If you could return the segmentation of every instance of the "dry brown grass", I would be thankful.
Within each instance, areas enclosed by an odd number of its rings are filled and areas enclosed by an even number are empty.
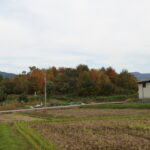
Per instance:
[[[51,141],[55,144],[61,149],[68,150],[149,150],[150,148],[150,119],[141,119],[137,120],[108,120],[86,121],[73,122],[57,123],[50,123],[34,124],[29,125],[38,132],[44,137]]]
[[[124,119],[120,117],[122,119],[113,119],[113,116],[131,116],[146,115],[150,114],[150,110],[138,109],[84,109],[74,108],[76,109],[71,109],[49,110],[44,110],[29,112],[30,113],[38,116],[42,116],[57,117],[61,120],[61,118],[66,118],[70,119],[77,118],[81,118],[77,121],[57,122],[48,122],[36,123],[30,124],[30,127],[34,129],[38,132],[44,137],[55,144],[62,150],[150,150],[150,118],[140,119]],[[83,121],[85,117],[101,117],[104,116],[111,116],[109,120],[93,120]],[[81,119],[82,117],[82,121],[79,121]]]
[[[11,103],[3,106],[0,106],[0,110],[2,111],[3,110],[12,110],[17,109],[21,107],[21,104],[20,104],[16,102],[13,102],[15,103]]]
[[[128,119],[122,120],[99,120],[87,121],[69,122],[49,123],[35,124],[31,124],[31,127],[41,134],[44,137],[51,141],[62,149],[67,150],[150,150],[150,119]],[[62,118],[78,118],[90,117],[113,116],[124,116],[145,115],[150,114],[150,110],[126,109],[81,109],[76,108],[76,109],[45,110],[30,112],[30,113],[34,114],[50,116]]]
[[[17,121],[31,121],[38,120],[42,120],[42,119],[30,117],[28,116],[24,116],[18,115],[14,113],[9,113],[7,114],[0,114],[0,123],[3,122],[9,123]]]
[[[23,106],[34,106],[38,104],[40,104],[40,102],[36,101],[24,103],[19,103],[18,101],[15,101],[11,102],[3,106],[0,106],[0,110],[2,111],[3,110],[13,110],[23,108]]]
[[[89,117],[93,117],[110,116],[120,116],[137,115],[141,115],[150,114],[150,110],[138,109],[83,109],[75,108],[73,109],[67,109],[51,110],[41,110],[30,112],[28,113],[35,114],[44,115],[56,117],[71,118],[76,118]]]

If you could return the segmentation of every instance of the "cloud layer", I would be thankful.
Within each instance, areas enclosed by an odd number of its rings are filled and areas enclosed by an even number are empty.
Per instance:
[[[39,68],[53,66],[67,66],[74,67],[78,64],[82,63],[87,64],[91,67],[100,68],[103,66],[113,66],[117,71],[121,71],[121,69],[125,68],[131,71],[150,72],[149,67],[150,63],[149,59],[150,53],[150,8],[149,10],[150,2],[147,0],[128,0],[124,1],[116,0],[54,0],[56,1],[48,0],[0,0],[0,70],[5,71],[13,72],[17,73],[27,69],[30,66],[35,65]]]

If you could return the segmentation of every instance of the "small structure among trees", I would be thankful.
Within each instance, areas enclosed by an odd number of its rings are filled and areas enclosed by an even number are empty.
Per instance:
[[[139,98],[141,99],[145,99],[150,98],[150,80],[145,80],[143,81],[139,81],[138,84],[138,88]]]

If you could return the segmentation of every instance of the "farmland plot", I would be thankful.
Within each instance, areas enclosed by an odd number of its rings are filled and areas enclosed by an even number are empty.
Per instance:
[[[30,127],[34,129],[47,139],[52,142],[59,146],[60,149],[71,150],[90,150],[105,149],[122,150],[141,150],[141,149],[145,150],[149,150],[150,148],[150,119],[142,119],[140,120],[107,120],[85,121],[74,122],[56,123],[41,123],[31,124]]]
[[[92,117],[96,117],[113,116],[128,116],[145,115],[150,114],[150,110],[146,109],[114,109],[83,109],[75,108],[73,109],[66,109],[50,110],[41,110],[29,112],[27,114],[30,116],[39,117],[43,118],[42,117],[49,119],[47,118],[77,118]]]
[[[28,113],[28,115],[32,115],[43,118],[45,117],[48,121],[40,121],[28,123],[27,125],[38,133],[47,140],[57,146],[61,150],[128,150],[150,150],[150,110],[134,110],[130,109],[122,110],[116,109],[118,110],[107,109],[103,110],[93,109],[69,109],[67,110],[55,110],[51,111],[47,110],[41,111],[37,111]]]
[[[15,150],[27,150],[31,149],[36,150],[150,150],[150,109],[112,109],[76,108],[74,109],[43,110],[32,111],[20,113],[4,114],[0,114],[0,150],[14,149]]]

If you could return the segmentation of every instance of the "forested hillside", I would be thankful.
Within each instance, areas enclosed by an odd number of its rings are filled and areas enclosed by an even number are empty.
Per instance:
[[[39,69],[35,67],[30,67],[30,71],[28,72],[22,72],[22,74],[18,75],[11,79],[3,80],[1,79],[0,83],[2,88],[0,89],[2,90],[7,94],[23,94],[21,93],[30,94],[34,94],[35,92],[38,94],[43,94],[44,90],[44,76],[46,76],[47,80],[47,90],[48,94],[54,95],[63,94],[69,94],[81,96],[91,96],[104,95],[109,96],[107,95],[127,94],[134,93],[137,89],[137,81],[135,77],[126,70],[124,70],[120,73],[119,74],[111,67],[107,68],[95,69],[89,69],[87,65],[79,65],[75,68],[66,68],[62,67],[60,68],[53,67],[46,69]]]

